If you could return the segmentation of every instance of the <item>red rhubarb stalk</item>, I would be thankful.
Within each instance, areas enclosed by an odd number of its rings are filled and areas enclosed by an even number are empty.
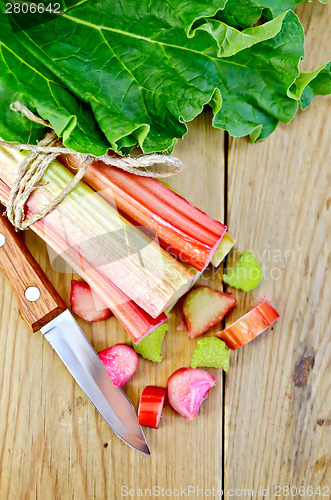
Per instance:
[[[70,259],[79,254],[81,269],[88,275],[96,269],[99,276],[100,288],[107,287],[108,280],[154,318],[158,316],[190,288],[194,275],[160,247],[138,228],[119,215],[115,209],[83,182],[79,182],[76,186],[55,209],[42,219],[46,235],[49,230],[67,245],[65,250]],[[73,174],[55,159],[50,164],[37,187],[27,201],[27,207],[36,212],[53,200],[72,180]],[[21,161],[24,156],[16,151],[6,155],[0,151],[0,177],[10,188],[13,184]],[[93,287],[89,279],[84,279]]]
[[[108,201],[115,204],[119,211],[126,217],[137,225],[149,228],[157,235],[160,245],[169,252],[177,257],[182,261],[193,266],[199,271],[203,271],[210,261],[226,231],[226,226],[210,217],[166,186],[154,178],[138,176],[121,170],[113,166],[107,165],[100,161],[95,161],[89,167],[84,177],[84,181],[97,191]],[[77,160],[72,154],[60,159],[73,171],[77,166]]]
[[[168,389],[154,386],[147,386],[143,391],[141,397],[138,410],[138,418],[139,424],[145,426],[157,429],[159,425],[159,422],[161,417],[166,395]]]
[[[279,315],[267,299],[263,296],[259,301],[258,305],[252,309],[242,317],[219,333],[216,335],[221,339],[233,350],[245,345],[259,335],[271,325],[279,318]]]
[[[47,243],[57,254],[62,255],[66,261],[91,287],[100,298],[110,309],[123,326],[135,343],[138,343],[150,333],[167,320],[167,316],[163,313],[156,318],[153,318],[132,300],[131,300],[109,280],[104,280],[100,274],[98,268],[93,268],[89,267],[87,270],[82,267],[79,252],[73,250],[69,252],[66,244],[50,226],[46,228],[43,220],[39,220],[32,225],[31,229]],[[4,182],[0,181],[0,201],[6,205],[9,199],[10,189]],[[34,213],[31,209],[27,209],[27,217],[31,217]]]

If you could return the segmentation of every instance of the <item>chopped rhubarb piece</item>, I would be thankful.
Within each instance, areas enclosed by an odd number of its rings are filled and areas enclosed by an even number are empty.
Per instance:
[[[159,423],[164,405],[167,389],[165,388],[153,386],[147,386],[143,391],[141,397],[138,410],[138,420],[140,425],[157,429],[159,425]]]
[[[228,348],[224,342],[218,338],[214,337],[208,337],[198,341],[197,346],[193,354],[191,361],[191,368],[204,367],[210,367],[224,369],[222,370],[227,371],[229,367],[229,352]]]
[[[161,246],[184,262],[190,264],[198,270],[203,271],[210,261],[226,231],[226,226],[212,218],[197,208],[167,186],[153,178],[138,176],[124,171],[99,161],[95,161],[89,166],[83,180],[102,195],[106,200],[115,205],[124,216],[137,225],[151,229],[157,236]],[[78,159],[71,154],[60,158],[68,167],[75,171],[78,164]]]
[[[138,356],[134,350],[128,346],[123,344],[117,344],[98,353],[99,357],[104,365],[113,383],[116,387],[120,387],[126,383],[134,374],[138,367]]]
[[[234,240],[232,236],[230,236],[228,232],[226,232],[217,249],[212,257],[211,262],[211,264],[215,267],[217,267],[224,259],[234,245],[236,241]]]
[[[198,368],[181,368],[173,373],[168,380],[168,400],[174,410],[184,417],[190,420],[195,418],[202,402],[207,397],[210,390],[216,383],[215,379],[210,373]]]
[[[231,293],[223,293],[205,286],[196,288],[188,293],[183,304],[183,312],[188,329],[190,338],[194,338],[204,333],[210,328],[219,322],[225,315],[237,302]]]
[[[246,344],[259,335],[271,325],[279,318],[279,315],[267,299],[264,297],[259,300],[258,305],[225,329],[216,335],[221,339],[233,350]]]
[[[246,292],[256,287],[259,283],[261,279],[262,275],[262,270],[253,255],[249,252],[245,251],[240,258],[235,267],[230,270],[227,274],[223,274],[223,281],[230,286],[235,288],[240,289]]]
[[[134,350],[144,358],[153,362],[161,362],[163,358],[161,354],[161,348],[163,340],[165,334],[168,329],[168,323],[164,323],[161,325],[144,339],[137,344],[133,343]]]
[[[73,312],[86,321],[94,322],[104,320],[110,317],[111,313],[110,309],[98,298],[96,294],[93,294],[89,285],[72,279],[71,284],[70,302]]]

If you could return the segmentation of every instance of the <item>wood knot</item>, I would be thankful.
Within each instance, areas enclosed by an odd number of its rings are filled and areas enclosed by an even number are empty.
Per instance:
[[[320,426],[324,426],[322,425],[330,426],[331,424],[331,419],[329,418],[323,419],[325,418],[320,418],[315,422]]]
[[[314,365],[315,360],[314,356],[307,356],[309,357],[301,358],[300,361],[296,364],[294,372],[294,383],[296,387],[305,387],[307,384],[309,374]]]

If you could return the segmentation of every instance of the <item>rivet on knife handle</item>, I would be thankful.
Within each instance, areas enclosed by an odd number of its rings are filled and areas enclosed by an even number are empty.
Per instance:
[[[61,297],[56,291],[51,283],[30,253],[23,242],[1,210],[0,211],[0,268],[10,281],[17,295],[19,301],[21,314],[32,330],[37,331],[67,308]]]

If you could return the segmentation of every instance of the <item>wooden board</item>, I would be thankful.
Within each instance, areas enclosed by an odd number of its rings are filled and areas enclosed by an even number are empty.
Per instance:
[[[327,498],[331,493],[330,416],[331,406],[330,291],[330,191],[331,177],[330,132],[331,128],[330,99],[317,98],[308,110],[298,115],[288,126],[282,125],[267,141],[252,145],[246,140],[231,140],[228,157],[228,224],[238,241],[240,250],[250,249],[262,264],[264,277],[261,285],[249,294],[239,293],[238,308],[228,317],[227,323],[232,322],[251,307],[263,291],[281,313],[281,318],[270,331],[234,354],[225,387],[225,492],[234,488],[253,489],[255,498],[260,487],[270,489],[265,494],[265,498],[285,497],[287,492],[278,488],[294,486],[288,498],[299,498],[299,487],[304,498],[309,498],[308,485],[313,487],[313,498],[323,498],[317,494],[319,485]],[[323,46],[324,25],[331,21],[322,6],[308,4],[301,9],[300,17],[307,31],[307,47],[315,47],[304,62],[303,69],[307,71],[327,61],[327,42]],[[231,261],[238,259],[233,252]]]
[[[179,488],[193,484],[202,487],[221,484],[222,424],[222,373],[213,370],[218,386],[213,395],[204,405],[199,419],[189,423],[169,408],[165,408],[163,422],[158,431],[146,429],[146,437],[153,453],[152,458],[140,455],[121,442],[106,425],[47,343],[40,334],[31,334],[19,315],[16,300],[8,283],[1,276],[0,347],[4,360],[0,374],[0,406],[5,409],[0,422],[0,498],[49,498],[117,498],[121,498],[121,487],[146,488],[155,485],[167,488]],[[171,183],[194,203],[218,219],[223,220],[224,194],[224,156],[223,131],[211,129],[211,115],[206,113],[192,124],[189,135],[175,150],[187,168]],[[166,386],[169,375],[178,368],[189,365],[196,341],[189,342],[186,332],[176,331],[176,327],[182,320],[181,314],[175,310],[170,316],[170,329],[162,347],[166,355],[160,366],[141,359],[137,373],[131,382],[126,385],[126,393],[137,408],[140,395],[146,384]],[[113,317],[108,321],[92,325],[83,321],[79,323],[97,351],[119,342],[130,343],[128,335]],[[26,244],[68,304],[71,274],[61,274],[53,270],[49,262],[45,245],[30,231],[25,234]],[[205,189],[214,195],[206,198]],[[199,455],[192,456],[193,450],[199,450]],[[205,282],[213,283],[209,277]]]
[[[237,237],[239,250],[250,249],[264,265],[264,279],[259,289],[246,295],[236,292],[240,302],[228,321],[236,318],[250,307],[262,291],[276,304],[283,317],[273,329],[233,355],[223,395],[222,374],[214,371],[218,383],[195,421],[188,422],[166,407],[160,430],[145,430],[153,454],[151,458],[137,454],[113,435],[47,343],[39,333],[31,334],[20,317],[16,298],[8,282],[0,275],[0,499],[121,499],[126,487],[137,490],[158,486],[165,489],[196,487],[215,490],[215,498],[222,498],[216,490],[224,486],[227,498],[263,498],[258,489],[271,487],[265,498],[275,498],[274,486],[330,486],[330,332],[329,319],[331,298],[326,275],[328,260],[327,217],[330,206],[330,159],[329,154],[330,100],[319,98],[289,125],[280,127],[267,141],[252,146],[246,139],[230,140],[228,153],[227,192],[225,192],[224,133],[211,128],[211,114],[205,113],[191,124],[186,138],[177,145],[175,153],[184,161],[186,168],[171,184],[201,208],[220,220],[226,216],[232,233]],[[166,357],[160,366],[141,360],[137,374],[127,388],[128,395],[135,405],[145,384],[166,385],[167,377],[180,366],[188,365],[196,341],[189,342],[184,332],[176,331],[182,315],[177,311],[171,314],[170,329],[162,347]],[[327,61],[327,13],[330,9],[316,3],[301,8],[300,16],[307,30],[310,58],[305,63],[305,70]],[[98,351],[116,342],[128,342],[128,336],[113,318],[102,323],[91,325],[81,321],[82,328]],[[29,230],[24,236],[31,251],[68,304],[71,275],[58,273],[50,265],[46,248]],[[207,276],[205,282],[221,289],[220,278]],[[206,498],[208,494],[194,491],[188,498]],[[229,260],[229,267],[239,256],[234,251]],[[240,495],[240,490],[253,488],[253,495],[248,491]],[[227,214],[223,213],[226,196]]]

